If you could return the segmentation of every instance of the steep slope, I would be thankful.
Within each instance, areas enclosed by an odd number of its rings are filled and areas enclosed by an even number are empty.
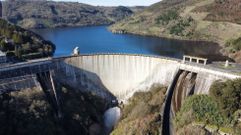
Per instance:
[[[63,117],[61,120],[57,119],[53,108],[46,97],[45,93],[41,89],[40,87],[35,87],[37,88],[27,89],[6,93],[0,95],[0,135],[56,135],[77,135],[75,134],[84,135],[100,135],[103,129],[103,119],[104,111],[107,109],[106,104],[103,99],[89,93],[82,93],[78,91],[70,89],[67,89],[63,87],[60,89],[62,104],[61,103]]]
[[[120,120],[120,121],[111,134],[112,135],[156,135],[160,134],[160,128],[162,124],[161,121],[162,117],[161,119],[160,113],[162,108],[163,103],[165,99],[166,88],[162,86],[158,85],[153,85],[149,92],[138,92],[133,95],[128,101],[128,104],[122,106],[122,116]]]
[[[239,38],[241,35],[240,15],[241,13],[239,0],[176,0],[164,0],[160,2],[153,5],[146,9],[142,12],[136,14],[117,23],[110,27],[110,30],[114,32],[130,33],[144,35],[148,35],[162,37],[181,39],[194,40],[203,40],[216,42],[221,45],[227,47],[224,53],[228,54],[236,60],[236,61],[241,62],[240,57],[241,43]]]
[[[4,20],[0,19],[0,50],[7,53],[8,56],[15,56],[21,59],[28,59],[44,57],[52,56],[54,53],[55,49],[55,45],[49,41],[45,41],[43,38],[36,34],[30,31],[24,29],[18,26],[11,24]]]
[[[118,7],[101,7],[97,6],[97,7],[89,5],[79,3],[75,2],[65,2],[43,1],[45,0],[39,1],[35,1],[25,0],[17,1],[10,0],[3,2],[4,10],[4,15],[7,20],[15,24],[17,24],[25,28],[43,28],[54,27],[75,26],[98,25],[110,24],[131,15],[133,12],[129,8],[120,6]]]

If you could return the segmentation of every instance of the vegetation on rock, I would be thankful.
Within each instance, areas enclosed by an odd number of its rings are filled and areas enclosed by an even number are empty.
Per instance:
[[[240,55],[240,44],[238,40],[240,37],[241,25],[240,20],[241,16],[240,7],[240,0],[175,0],[164,0],[151,6],[142,11],[135,14],[121,21],[116,23],[110,27],[110,30],[114,32],[117,31],[124,31],[127,33],[163,37],[180,39],[191,40],[202,40],[215,42],[219,43],[224,48],[226,43],[228,46],[224,52],[228,54],[232,58],[236,60],[237,62],[241,62]],[[233,43],[226,42],[235,39]]]
[[[13,25],[4,20],[0,19],[0,50],[7,53],[7,55],[11,56],[15,56],[21,59],[28,59],[44,57],[51,56],[54,54],[55,49],[55,45],[49,41],[46,41],[38,35],[32,32],[19,27],[20,26]]]
[[[180,135],[219,135],[216,133],[211,133],[204,128],[200,126],[191,124],[186,124],[188,125],[185,125],[177,131],[177,134]]]
[[[208,14],[205,19],[205,20],[214,21],[224,21],[236,23],[241,24],[241,13],[240,4],[240,0],[215,0],[212,4],[205,6],[198,7],[195,11],[200,12],[208,12]]]
[[[205,121],[207,125],[208,124],[222,125],[223,123],[223,118],[219,111],[219,110],[215,101],[213,101],[213,99],[207,95],[195,95],[186,99],[185,102],[181,108],[181,109],[177,114],[175,120],[177,128],[180,128],[191,123],[193,121]]]
[[[234,112],[239,110],[240,108],[241,110],[241,79],[237,79],[235,80],[229,80],[225,82],[223,82],[219,81],[214,83],[210,89],[210,94],[213,99],[218,103],[219,108],[220,108],[222,113],[227,117],[231,117],[234,113]]]
[[[241,114],[241,79],[235,79],[237,80],[218,81],[213,84],[210,89],[210,95],[195,95],[190,97],[186,99],[181,109],[177,114],[175,120],[176,129],[178,133],[186,130],[187,126],[191,124],[193,126],[198,125],[198,123],[203,123],[203,127],[206,129],[210,128],[210,129],[233,134],[237,135],[241,134],[241,120],[240,122]]]
[[[236,39],[231,39],[228,41],[227,41],[225,45],[229,52],[233,53],[237,52],[241,50],[241,37],[240,37]]]
[[[124,105],[122,109],[122,116],[120,121],[112,133],[112,135],[121,135],[126,134],[124,135],[143,134],[149,134],[156,135],[160,134],[161,121],[161,117],[160,114],[165,97],[166,88],[163,87],[158,85],[154,85],[148,92],[138,92],[133,95],[128,101],[128,104]]]
[[[102,125],[103,121],[102,117],[106,108],[106,104],[100,98],[87,93],[83,93],[73,90],[62,88],[61,96],[62,102],[63,118],[60,120],[55,117],[54,111],[52,107],[49,103],[43,91],[39,88],[35,88],[16,92],[6,93],[0,96],[0,135],[11,135],[15,134],[20,135],[50,135],[57,134],[62,135],[79,134],[84,135],[93,134],[99,135],[102,131]]]
[[[20,0],[12,1],[8,0],[8,1],[3,2],[4,6],[4,15],[7,20],[13,23],[21,26],[25,28],[49,28],[60,27],[75,26],[104,25],[113,23],[133,14],[133,12],[130,8],[121,6],[117,7],[109,7],[93,6],[76,2],[65,2],[43,1],[45,0],[39,1],[24,1],[26,0],[18,1]]]
[[[161,15],[156,19],[158,23],[162,23],[164,25],[168,24],[169,22],[173,20],[178,19],[179,15],[176,10],[168,10],[167,13],[165,13]]]

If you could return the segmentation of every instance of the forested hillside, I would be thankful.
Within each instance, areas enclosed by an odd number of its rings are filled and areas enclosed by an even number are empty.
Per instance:
[[[28,59],[44,57],[51,56],[53,55],[55,50],[55,46],[52,42],[48,41],[45,41],[43,38],[36,34],[30,31],[24,29],[18,26],[11,24],[4,20],[0,19],[0,50],[7,53],[8,56],[15,56],[20,59]]]
[[[76,2],[60,2],[41,0],[42,1],[19,0],[8,0],[3,3],[4,11],[4,15],[7,20],[22,27],[27,28],[50,28],[59,27],[76,26],[105,25],[113,23],[133,14],[133,11],[129,8],[121,6],[117,7],[111,7],[93,6]]]
[[[137,34],[171,38],[179,39],[192,40],[202,40],[216,42],[225,48],[223,53],[235,59],[237,62],[241,62],[241,44],[240,40],[241,34],[241,19],[240,0],[175,0],[164,0],[160,2],[155,4],[136,14],[117,23],[110,27],[111,31],[116,32]]]
[[[218,81],[213,84],[210,89],[209,95],[194,95],[186,99],[180,110],[177,114],[175,119],[175,123],[176,129],[177,134],[191,134],[195,132],[195,134],[204,134],[204,132],[198,132],[201,131],[194,128],[197,127],[207,130],[211,132],[215,135],[225,134],[240,135],[241,133],[241,80],[237,78],[236,80]]]

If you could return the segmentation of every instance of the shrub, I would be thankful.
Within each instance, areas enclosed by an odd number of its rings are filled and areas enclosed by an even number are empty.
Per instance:
[[[241,110],[237,110],[233,115],[233,125],[237,125],[239,123],[239,119],[241,119]]]
[[[181,25],[180,24],[179,22],[178,24],[173,26],[173,27],[170,28],[170,34],[178,35],[182,35],[182,33],[184,29],[185,28]]]
[[[211,124],[222,125],[224,121],[224,119],[220,113],[216,103],[214,102],[212,98],[207,95],[195,95],[186,99],[181,109],[177,114],[176,119],[175,117],[175,122],[178,128],[188,124],[192,122],[193,121],[205,121],[206,124]]]
[[[179,16],[178,12],[176,11],[178,10],[168,10],[167,12],[161,15],[156,19],[157,23],[162,23],[164,25],[169,23],[169,21],[177,19]]]
[[[236,52],[241,50],[241,37],[237,39],[232,39],[228,41],[227,41],[225,46],[229,49],[229,52]]]
[[[28,55],[34,53],[39,53],[39,50],[37,49],[44,48],[44,52],[42,52],[46,55],[42,55],[39,57],[48,56],[52,56],[55,50],[55,46],[52,42],[48,41],[44,41],[40,36],[30,31],[24,29],[18,26],[14,25],[11,24],[4,20],[0,19],[0,50],[4,52],[13,51],[15,51],[15,56],[19,58],[23,58],[23,55]],[[5,39],[9,40],[8,41],[6,44]],[[19,49],[16,49],[16,45],[17,47]],[[23,48],[21,47],[24,46]],[[19,47],[20,45],[20,49]]]
[[[184,19],[179,20],[179,22],[170,28],[170,34],[173,34],[183,36],[183,32],[187,26],[188,27],[191,26],[191,22],[193,22],[193,21],[192,17],[188,17],[190,18]]]
[[[231,117],[235,111],[236,111],[241,108],[241,79],[237,79],[235,80],[229,80],[225,82],[218,81],[213,84],[210,89],[210,94],[213,99],[217,102],[220,108],[222,113],[227,117]]]

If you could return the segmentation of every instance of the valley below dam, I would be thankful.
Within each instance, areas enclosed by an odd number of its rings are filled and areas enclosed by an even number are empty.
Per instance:
[[[149,135],[241,135],[241,39],[240,35],[241,27],[239,0],[162,0],[149,6],[140,1],[136,2],[146,6],[133,6],[127,2],[111,2],[111,5],[93,4],[92,1],[85,4],[81,1],[35,0],[31,1],[25,0],[0,0],[0,135]]]

